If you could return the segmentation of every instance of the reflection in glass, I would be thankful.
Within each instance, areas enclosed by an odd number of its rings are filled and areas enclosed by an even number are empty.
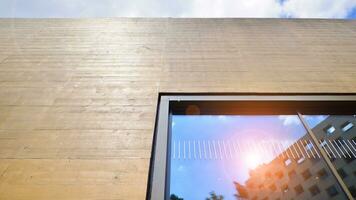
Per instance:
[[[308,125],[313,126],[312,130],[318,140],[320,145],[325,152],[345,184],[353,197],[356,198],[356,192],[355,190],[356,182],[356,129],[354,126],[356,123],[356,115],[347,115],[349,116],[335,115],[326,116],[318,115],[305,115],[304,118]],[[333,197],[336,193],[333,188],[330,188],[327,190]]]
[[[171,121],[170,177],[169,191],[172,199],[196,200],[215,199],[293,199],[344,199],[345,197],[339,186],[324,163],[297,115],[268,115],[264,116],[240,115],[173,115]],[[318,121],[312,121],[314,127],[328,117],[318,117]],[[319,184],[322,180],[325,184]]]

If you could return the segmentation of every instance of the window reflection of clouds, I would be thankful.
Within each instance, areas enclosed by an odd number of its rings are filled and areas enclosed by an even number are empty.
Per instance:
[[[282,115],[278,116],[279,119],[283,121],[283,125],[287,126],[292,125],[300,125],[301,123],[298,117],[299,116],[289,115]]]
[[[313,128],[321,122],[325,120],[328,116],[329,115],[304,115],[304,118],[307,123],[309,127]]]
[[[172,137],[173,141],[213,141],[232,142],[237,141],[245,146],[239,154],[231,159],[225,159],[225,157],[210,160],[198,159],[189,159],[171,160],[171,191],[184,199],[203,199],[213,190],[218,194],[224,195],[226,199],[234,199],[233,195],[237,192],[232,183],[236,181],[243,183],[248,179],[250,170],[264,163],[268,163],[275,158],[275,155],[270,154],[252,145],[257,143],[263,145],[264,143],[268,144],[275,142],[279,142],[283,144],[280,148],[285,149],[292,143],[303,136],[306,132],[296,115],[272,116],[239,116],[231,115],[209,116],[200,115],[196,116],[172,116]],[[194,192],[186,187],[195,187]]]

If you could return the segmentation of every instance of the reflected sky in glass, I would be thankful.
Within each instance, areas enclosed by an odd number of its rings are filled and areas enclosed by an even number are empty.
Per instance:
[[[174,194],[185,200],[197,200],[209,197],[209,193],[213,191],[217,194],[224,196],[224,199],[236,199],[233,195],[237,193],[233,181],[244,184],[249,177],[249,172],[264,163],[268,163],[277,157],[272,152],[265,152],[260,148],[253,147],[253,144],[273,141],[288,141],[292,143],[304,136],[306,132],[299,119],[296,115],[286,115],[280,116],[276,115],[262,116],[236,115],[224,115],[220,116],[214,115],[209,116],[185,115],[172,115],[171,162],[170,187],[170,194]],[[310,120],[317,125],[320,118]],[[211,148],[210,155],[207,146],[210,141]],[[202,150],[204,141],[206,146],[205,151]],[[235,144],[244,144],[245,148]],[[215,142],[215,149],[212,147]],[[205,158],[204,153],[208,154]]]
[[[309,127],[312,128],[313,128],[323,121],[329,116],[327,115],[303,115],[304,119]]]

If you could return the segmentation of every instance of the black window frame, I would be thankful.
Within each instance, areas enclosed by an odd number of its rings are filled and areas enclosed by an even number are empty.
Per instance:
[[[170,169],[169,162],[170,156],[170,122],[172,114],[181,115],[185,114],[186,108],[190,105],[196,105],[199,109],[198,113],[193,112],[190,114],[208,114],[215,115],[244,114],[258,114],[265,113],[277,115],[283,111],[283,114],[291,114],[306,115],[314,113],[332,115],[350,115],[356,113],[356,94],[351,93],[343,94],[262,94],[249,93],[239,94],[232,93],[228,94],[214,94],[210,93],[196,94],[159,93],[155,125],[147,187],[146,200],[169,199],[169,179]],[[334,169],[334,175],[339,183],[341,179],[337,174],[336,169]],[[349,196],[350,192],[343,186],[343,191]],[[311,132],[304,120],[304,125],[308,133]],[[326,156],[322,159],[327,159]],[[329,159],[329,166],[331,164]]]

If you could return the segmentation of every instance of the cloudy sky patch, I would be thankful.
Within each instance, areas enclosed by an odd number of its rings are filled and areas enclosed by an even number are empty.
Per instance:
[[[67,18],[88,17],[252,17],[277,18],[281,17],[304,18],[356,18],[356,0],[0,0],[0,17],[35,18],[49,18],[63,17]]]

